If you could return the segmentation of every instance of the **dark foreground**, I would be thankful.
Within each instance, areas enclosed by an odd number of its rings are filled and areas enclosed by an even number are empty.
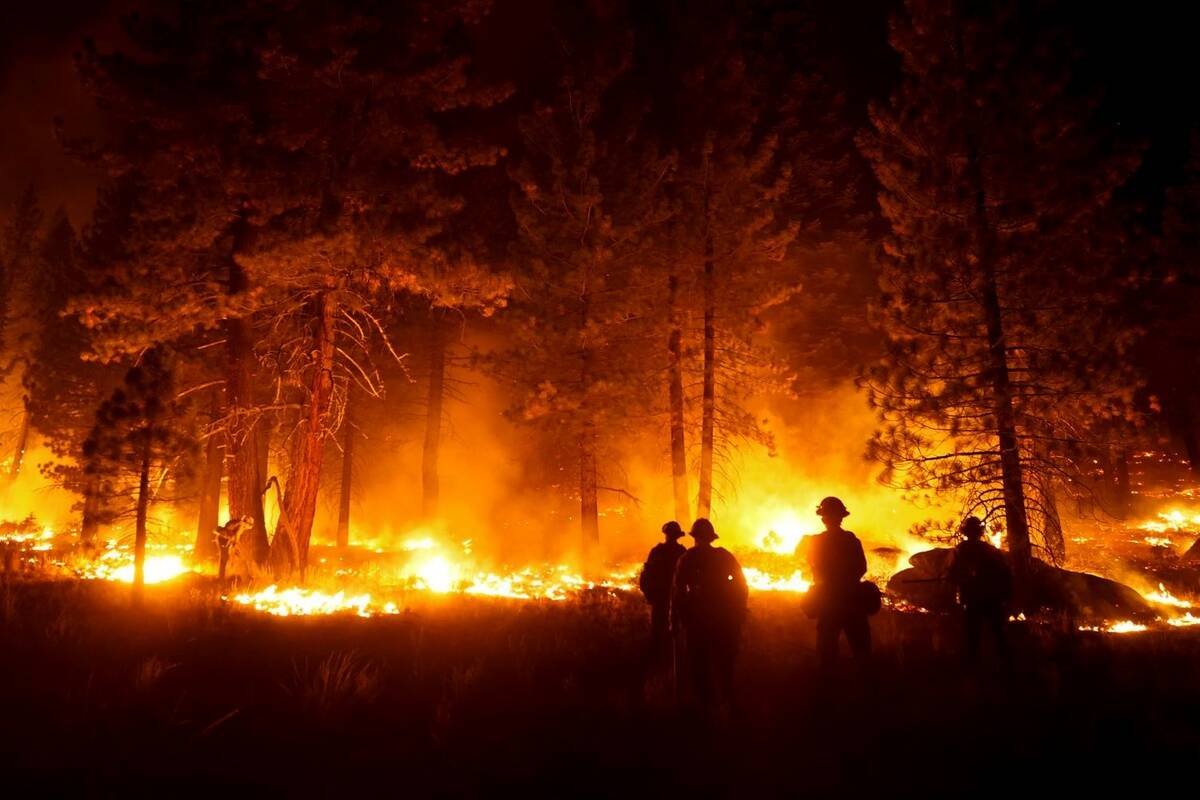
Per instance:
[[[635,598],[590,597],[566,604],[434,599],[396,618],[276,618],[222,610],[216,602],[180,588],[151,590],[144,613],[131,612],[126,593],[111,584],[0,584],[0,702],[3,730],[0,783],[8,796],[279,796],[284,795],[499,796],[766,796],[812,794],[914,796],[1129,789],[1195,786],[1195,759],[1200,750],[1200,631],[1124,635],[1068,634],[1025,625],[1013,628],[1016,657],[1008,672],[996,665],[969,676],[959,667],[957,630],[950,620],[885,611],[875,619],[877,680],[864,692],[847,662],[847,675],[834,691],[816,690],[812,627],[791,598],[755,595],[739,673],[740,708],[728,720],[708,721],[671,701],[669,687],[643,681],[642,607]]]

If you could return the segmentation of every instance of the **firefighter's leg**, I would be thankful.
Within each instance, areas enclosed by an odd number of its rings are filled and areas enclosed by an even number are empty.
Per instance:
[[[1007,658],[1008,651],[1006,638],[1007,612],[1001,607],[993,610],[990,616],[991,627],[994,635],[994,640],[997,654],[1002,658]]]
[[[978,608],[969,605],[964,608],[965,652],[965,658],[968,663],[973,663],[977,660],[983,624],[983,616]]]
[[[703,705],[707,706],[711,705],[713,698],[712,644],[708,636],[701,632],[693,629],[688,631],[687,644],[691,680],[696,699]]]
[[[860,665],[869,661],[871,653],[871,639],[868,619],[865,615],[848,619],[844,626],[849,645],[856,660]]]
[[[837,661],[838,640],[841,630],[841,626],[838,621],[831,617],[820,617],[817,622],[816,630],[818,661],[820,670],[824,675],[832,672]]]

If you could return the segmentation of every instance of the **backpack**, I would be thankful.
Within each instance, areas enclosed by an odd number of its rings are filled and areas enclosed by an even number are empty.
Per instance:
[[[654,604],[665,602],[670,596],[676,567],[678,559],[660,545],[652,549],[644,565],[639,578],[639,587],[643,595],[649,603]]]
[[[875,583],[868,581],[863,581],[858,584],[856,593],[857,609],[862,615],[872,616],[878,613],[882,606],[882,592]]]

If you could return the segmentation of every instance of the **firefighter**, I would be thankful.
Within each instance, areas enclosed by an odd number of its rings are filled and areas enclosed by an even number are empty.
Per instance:
[[[652,650],[657,657],[664,654],[670,646],[670,611],[672,591],[677,563],[687,548],[678,542],[685,534],[678,521],[669,521],[662,526],[661,531],[664,536],[664,541],[655,545],[650,551],[639,577],[639,586],[651,609]]]
[[[817,619],[817,649],[821,673],[828,675],[836,662],[840,635],[844,632],[856,662],[865,670],[870,658],[871,642],[868,618],[873,609],[864,607],[864,593],[859,584],[867,569],[864,550],[858,538],[850,531],[843,529],[842,522],[850,513],[838,497],[825,497],[815,510],[826,528],[823,533],[803,538],[797,548],[797,556],[806,558],[813,578],[813,584],[806,602],[808,614]]]
[[[232,518],[223,525],[218,527],[214,531],[214,535],[219,551],[219,581],[224,584],[227,567],[231,553],[235,550],[242,532],[253,527],[253,519],[247,516]]]
[[[963,539],[955,548],[947,576],[957,590],[958,600],[963,612],[966,661],[971,664],[977,660],[982,631],[985,627],[992,632],[998,653],[1004,655],[1006,651],[1004,630],[1012,591],[1011,573],[1003,554],[983,538],[984,524],[978,517],[968,516],[959,528]]]
[[[724,548],[712,546],[718,537],[710,520],[702,518],[695,521],[690,531],[695,543],[679,560],[675,577],[672,605],[672,628],[685,634],[690,677],[697,698],[703,706],[712,708],[721,703],[731,706],[734,699],[734,667],[747,608],[748,590],[744,575],[736,558]]]

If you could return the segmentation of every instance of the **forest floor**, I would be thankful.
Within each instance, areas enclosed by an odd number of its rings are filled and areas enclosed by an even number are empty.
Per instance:
[[[104,582],[0,582],[0,783],[15,796],[429,796],[578,796],[867,794],[943,796],[1091,789],[1138,791],[1193,782],[1200,743],[1200,629],[1118,635],[1057,630],[1045,625],[1012,624],[1013,659],[1007,667],[994,659],[975,671],[964,670],[955,619],[886,610],[872,620],[876,652],[874,679],[864,686],[850,665],[833,687],[817,685],[812,627],[793,597],[754,595],[738,668],[738,706],[731,715],[713,720],[676,701],[668,684],[645,679],[646,617],[640,598],[599,592],[562,603],[431,597],[397,616],[277,618],[225,606],[196,587],[149,587],[142,611],[131,607],[128,587]]]

